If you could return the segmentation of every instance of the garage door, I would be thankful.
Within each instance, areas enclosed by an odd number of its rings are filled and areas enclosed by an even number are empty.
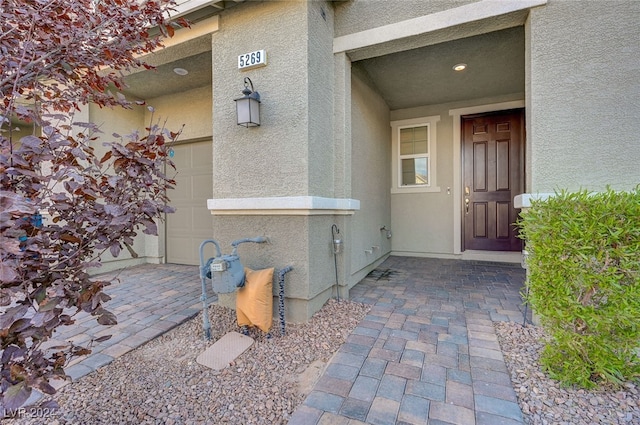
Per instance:
[[[170,204],[177,209],[174,214],[167,214],[166,229],[166,247],[167,263],[199,265],[199,245],[205,239],[212,238],[213,228],[213,217],[207,207],[207,199],[212,197],[212,141],[199,142],[174,145],[174,155],[172,159],[177,168],[176,189],[170,192]]]

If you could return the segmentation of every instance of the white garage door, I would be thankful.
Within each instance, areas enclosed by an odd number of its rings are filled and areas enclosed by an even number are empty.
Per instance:
[[[169,193],[170,203],[177,211],[172,214],[167,214],[166,229],[166,247],[167,263],[199,265],[199,246],[202,241],[212,237],[213,229],[213,218],[207,207],[207,199],[212,197],[213,191],[212,184],[212,141],[199,142],[174,145],[174,155],[172,159],[177,168],[176,189]]]

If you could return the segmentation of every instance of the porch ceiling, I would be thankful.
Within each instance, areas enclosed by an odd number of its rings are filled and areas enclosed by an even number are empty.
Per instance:
[[[507,29],[372,58],[354,62],[353,67],[359,67],[367,73],[381,95],[392,110],[408,108],[524,92],[525,88],[525,63],[524,30],[522,26]],[[464,63],[468,65],[464,71],[456,72],[451,68],[458,63]]]
[[[180,59],[174,60],[170,62],[157,65],[152,63],[157,68],[150,70],[134,73],[126,77],[126,82],[128,86],[126,94],[133,97],[146,100],[155,98],[160,96],[173,94],[211,85],[212,77],[211,52],[210,50]],[[189,72],[187,75],[178,75],[173,70],[177,68],[181,68]]]

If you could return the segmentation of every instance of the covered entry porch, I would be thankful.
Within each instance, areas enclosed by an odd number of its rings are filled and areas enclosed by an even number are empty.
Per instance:
[[[461,21],[453,25],[416,19],[403,22],[403,28],[415,24],[412,35],[402,36],[399,24],[396,33],[387,28],[375,28],[338,37],[333,41],[337,62],[344,60],[350,72],[351,143],[353,176],[362,175],[373,160],[361,161],[358,153],[368,149],[370,157],[379,153],[375,167],[385,161],[386,187],[371,188],[370,180],[352,178],[353,198],[364,200],[373,189],[379,191],[379,199],[388,200],[392,236],[390,246],[390,255],[493,261],[517,263],[521,262],[521,242],[513,225],[519,211],[513,206],[513,198],[527,189],[526,98],[526,31],[528,10],[510,11],[476,20],[472,25],[464,19],[474,20],[473,6],[460,7]],[[363,208],[353,220],[355,239],[372,227],[367,221],[380,221],[375,212]],[[517,122],[492,122],[486,127],[479,121],[509,114],[519,115]],[[360,252],[352,253],[351,263],[358,268]],[[378,143],[385,148],[371,148]],[[494,131],[509,128],[506,133]]]

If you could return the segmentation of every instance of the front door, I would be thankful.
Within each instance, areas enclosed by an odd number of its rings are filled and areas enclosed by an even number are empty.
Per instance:
[[[463,206],[463,250],[521,251],[523,242],[518,238],[514,224],[520,211],[513,207],[514,196],[523,192],[524,174],[524,110],[520,109],[493,113],[462,116],[463,147]]]

